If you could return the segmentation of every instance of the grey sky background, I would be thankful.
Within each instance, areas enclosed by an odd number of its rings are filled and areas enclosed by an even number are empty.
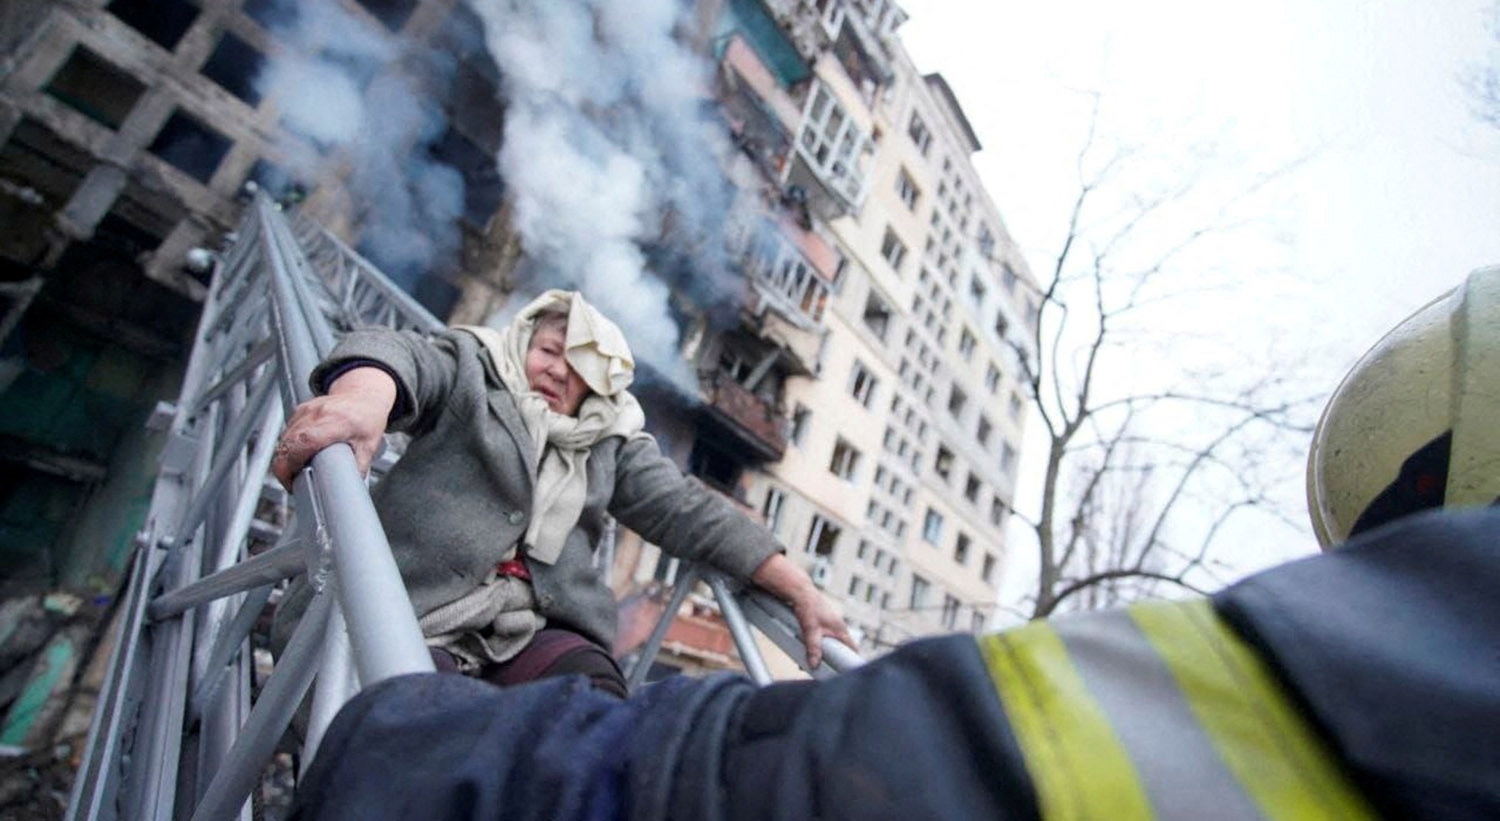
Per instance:
[[[903,0],[910,18],[900,33],[920,71],[939,71],[950,82],[985,147],[974,160],[1011,231],[1040,277],[1054,254],[1077,183],[1075,160],[1089,120],[1084,88],[1103,94],[1102,137],[1188,163],[1192,151],[1213,144],[1212,178],[1229,186],[1296,163],[1248,207],[1259,229],[1215,242],[1205,263],[1233,277],[1232,294],[1205,294],[1199,310],[1179,311],[1163,325],[1200,350],[1207,337],[1228,348],[1296,357],[1314,390],[1331,392],[1347,369],[1385,330],[1478,267],[1500,263],[1500,134],[1478,123],[1460,77],[1478,62],[1500,59],[1485,23],[1492,4],[1467,0],[1271,0],[1253,5],[1154,0],[1125,4],[1094,0],[974,2],[970,0]],[[1238,534],[1237,564],[1244,573],[1315,548],[1309,532],[1273,528]],[[1017,504],[1035,504],[1040,452],[1028,446]],[[1001,601],[1012,600],[1031,580],[1025,550],[1019,550]],[[1289,476],[1289,494],[1300,492],[1301,476]]]

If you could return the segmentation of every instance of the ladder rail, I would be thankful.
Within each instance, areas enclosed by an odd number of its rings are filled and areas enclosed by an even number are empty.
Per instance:
[[[819,680],[859,668],[866,661],[858,652],[834,638],[824,637],[820,642],[824,660],[815,668],[808,665],[800,625],[790,607],[770,593],[751,584],[739,582],[696,563],[682,562],[663,610],[647,639],[637,651],[626,676],[627,690],[634,692],[644,685],[651,664],[659,654],[671,624],[692,589],[702,582],[707,584],[724,617],[737,652],[751,679],[763,685],[772,681],[760,646],[755,639],[755,632],[763,635],[805,672]]]
[[[383,315],[399,327],[433,329],[442,325],[331,236],[322,235],[321,253],[348,260],[335,267],[311,267],[279,211],[262,195],[248,208],[237,233],[238,240],[218,264],[199,324],[146,526],[140,535],[108,671],[69,806],[70,818],[172,818],[185,816],[200,795],[199,816],[220,818],[240,811],[318,667],[350,670],[329,678],[320,719],[325,723],[355,688],[399,673],[433,669],[413,613],[388,603],[405,600],[405,590],[349,447],[336,445],[317,455],[295,486],[297,532],[270,552],[252,557],[245,554],[275,435],[286,412],[309,397],[305,376],[334,343],[334,327]],[[277,664],[242,728],[234,714],[250,669],[248,636],[275,583],[310,570],[320,588],[308,610],[348,627],[347,641],[330,641],[321,627]],[[350,303],[329,299],[336,286],[347,287],[364,305],[362,316],[351,313]],[[273,687],[277,703],[265,702]]]
[[[718,602],[722,614],[748,673],[752,680],[763,686],[770,683],[773,679],[763,655],[750,632],[750,626],[737,600],[732,594],[724,577],[717,573],[708,573],[706,579]]]
[[[124,780],[123,761],[131,754],[123,749],[134,727],[142,698],[142,682],[149,649],[137,640],[146,625],[151,588],[164,558],[156,548],[162,517],[181,505],[183,492],[176,482],[157,480],[147,520],[137,538],[118,628],[112,636],[113,650],[91,722],[80,766],[70,794],[68,818],[116,817]],[[207,294],[184,376],[181,397],[196,396],[209,376],[213,351],[209,342],[230,317],[233,302],[227,298],[231,290],[244,287],[233,275],[241,269],[215,265],[214,285]],[[189,447],[191,421],[187,403],[179,401],[170,424],[170,433],[163,454],[164,473],[181,463],[181,452]],[[244,257],[248,252],[238,247],[230,258]]]

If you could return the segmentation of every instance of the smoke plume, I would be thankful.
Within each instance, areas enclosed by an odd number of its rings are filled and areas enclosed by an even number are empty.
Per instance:
[[[276,98],[284,128],[319,147],[308,151],[301,142],[291,146],[293,175],[314,179],[338,170],[334,163],[349,163],[346,183],[355,204],[360,250],[396,282],[409,290],[425,272],[455,267],[460,240],[457,218],[463,213],[464,182],[458,171],[433,159],[427,151],[447,125],[439,102],[451,82],[452,65],[441,55],[411,52],[385,29],[350,12],[335,0],[308,0],[283,4],[269,26],[292,47],[269,60],[257,83],[263,92]]]
[[[735,304],[741,291],[724,260],[722,231],[731,196],[718,158],[727,146],[721,129],[705,112],[703,93],[709,77],[707,65],[673,37],[684,9],[674,0],[578,0],[541,3],[528,0],[470,0],[484,24],[488,49],[501,72],[507,124],[499,160],[514,205],[515,223],[527,255],[528,287],[577,287],[625,329],[638,358],[685,386],[694,385],[677,351],[678,331],[668,304],[672,289],[679,289],[705,310]]]
[[[724,224],[733,195],[720,162],[728,147],[724,128],[706,104],[711,67],[675,37],[687,6],[675,0],[467,0],[466,5],[483,24],[485,44],[499,71],[506,127],[498,161],[526,258],[519,272],[521,291],[535,293],[550,287],[578,288],[625,329],[638,359],[692,394],[697,384],[677,351],[679,329],[671,311],[673,294],[685,295],[695,308],[721,318],[737,307],[744,286],[724,259]],[[361,228],[360,250],[407,289],[425,272],[457,267],[464,199],[463,176],[428,152],[447,126],[441,106],[453,84],[454,56],[421,50],[335,0],[280,1],[281,15],[269,25],[290,47],[269,62],[259,81],[263,92],[275,97],[285,128],[319,148],[296,155],[292,173],[311,179],[343,170]]]

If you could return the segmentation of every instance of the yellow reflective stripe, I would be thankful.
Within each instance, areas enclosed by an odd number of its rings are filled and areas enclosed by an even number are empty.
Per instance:
[[[1089,694],[1058,635],[1045,623],[1034,623],[1012,631],[980,637],[979,646],[1036,788],[1041,817],[1047,821],[1069,821],[1073,819],[1117,819],[1121,821],[1147,821],[1154,817],[1138,775],[1102,710]]]
[[[1220,622],[1208,600],[1138,605],[1128,611],[1170,671],[1223,761],[1266,817],[1306,820],[1376,818],[1374,812],[1347,779],[1325,745],[1289,703],[1269,671],[1252,650]]]

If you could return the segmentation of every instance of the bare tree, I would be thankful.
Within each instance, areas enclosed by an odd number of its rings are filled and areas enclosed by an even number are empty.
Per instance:
[[[1270,454],[1303,451],[1313,399],[1288,399],[1288,377],[1276,366],[1198,368],[1174,363],[1173,339],[1162,339],[1163,318],[1216,286],[1206,274],[1204,248],[1245,226],[1235,208],[1296,164],[1262,175],[1227,192],[1188,170],[1171,181],[1141,188],[1130,167],[1143,161],[1140,153],[1119,149],[1105,151],[1098,145],[1099,97],[1094,95],[1088,135],[1077,159],[1080,184],[1060,246],[1037,293],[1036,314],[1025,329],[1028,340],[1010,339],[1038,411],[1048,446],[1037,518],[1020,517],[1035,533],[1039,561],[1035,592],[1027,608],[1034,619],[1060,610],[1108,606],[1156,592],[1163,585],[1197,592],[1222,580],[1214,552],[1218,535],[1233,518],[1252,509],[1291,523],[1272,501],[1272,486],[1286,481],[1288,461]],[[1153,345],[1164,348],[1157,367],[1127,376]],[[1179,352],[1206,344],[1231,345],[1229,340],[1179,339]]]

